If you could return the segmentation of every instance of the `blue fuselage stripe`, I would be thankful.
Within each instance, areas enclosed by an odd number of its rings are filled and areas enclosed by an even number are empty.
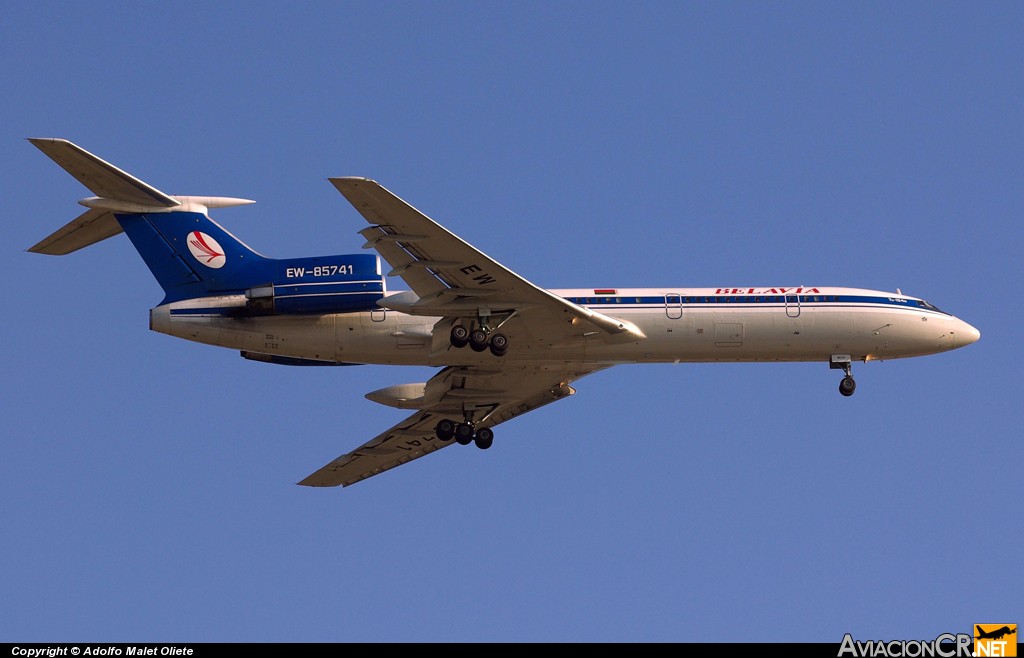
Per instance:
[[[933,307],[924,306],[918,300],[883,297],[848,295],[770,295],[754,296],[732,295],[681,295],[669,294],[660,296],[568,297],[567,301],[596,310],[605,310],[617,308],[677,309],[681,308],[696,309],[710,307],[718,309],[776,308],[852,308],[893,307],[944,315],[948,314]]]
[[[567,298],[567,300],[585,307],[605,312],[616,310],[641,310],[661,312],[671,311],[734,310],[749,310],[760,309],[776,311],[819,309],[900,309],[949,316],[942,311],[913,305],[916,300],[898,302],[879,297],[837,296],[835,301],[806,301],[785,303],[781,302],[751,302],[701,301],[706,298],[702,296],[681,304],[673,301],[666,304],[664,297],[630,297],[604,298],[598,303],[591,302],[589,298]],[[231,307],[206,307],[176,308],[169,311],[173,315],[230,315],[239,312],[239,306]],[[350,292],[344,293],[331,293],[282,296],[277,299],[312,299],[364,294],[368,295],[367,301],[379,300],[379,294]],[[712,295],[705,299],[716,300]],[[640,300],[626,302],[625,299]]]

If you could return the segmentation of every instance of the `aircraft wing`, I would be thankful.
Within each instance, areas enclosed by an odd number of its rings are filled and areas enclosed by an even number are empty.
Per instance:
[[[446,367],[424,384],[422,397],[409,403],[420,408],[415,413],[356,449],[339,457],[298,483],[302,485],[319,487],[348,486],[456,443],[454,440],[442,441],[435,434],[436,424],[444,417],[461,423],[467,410],[473,415],[477,429],[495,426],[510,419],[576,393],[569,383],[605,367],[591,365],[556,364],[496,368],[457,366]]]
[[[346,177],[328,179],[371,225],[359,232],[368,240],[364,247],[373,247],[392,268],[389,275],[401,277],[411,288],[413,295],[405,298],[401,292],[384,300],[384,306],[410,314],[446,317],[476,317],[483,307],[491,314],[514,315],[520,335],[515,338],[542,342],[546,347],[593,336],[611,342],[629,342],[646,338],[642,331],[630,322],[582,307],[537,286],[497,262],[429,218],[376,182],[365,178]]]

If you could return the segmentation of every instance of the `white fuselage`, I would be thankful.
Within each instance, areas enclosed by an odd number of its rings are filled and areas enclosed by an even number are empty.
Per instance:
[[[917,298],[897,293],[849,288],[761,287],[753,288],[568,289],[550,291],[577,304],[634,323],[647,338],[623,343],[608,342],[600,335],[559,348],[511,322],[502,330],[509,335],[511,347],[502,359],[507,363],[582,362],[599,364],[740,361],[828,361],[832,355],[848,355],[854,360],[891,359],[931,354],[974,343],[981,335],[974,327]],[[255,317],[227,317],[218,312],[204,313],[203,307],[222,307],[234,303],[232,298],[223,297],[181,301],[151,310],[151,329],[201,343],[277,356],[348,363],[440,366],[492,363],[496,357],[487,352],[451,348],[447,332],[432,331],[439,317],[414,316],[389,310],[323,315],[286,315]]]

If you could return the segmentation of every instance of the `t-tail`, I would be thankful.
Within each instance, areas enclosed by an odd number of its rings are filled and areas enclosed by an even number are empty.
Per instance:
[[[88,210],[28,250],[39,254],[65,255],[125,232],[163,289],[165,296],[160,305],[188,311],[189,300],[201,301],[202,312],[234,316],[321,314],[373,310],[385,291],[379,259],[374,253],[274,260],[258,254],[208,217],[208,209],[251,204],[252,200],[227,197],[176,196],[166,194],[66,140],[49,138],[28,140],[96,195],[79,201]]]

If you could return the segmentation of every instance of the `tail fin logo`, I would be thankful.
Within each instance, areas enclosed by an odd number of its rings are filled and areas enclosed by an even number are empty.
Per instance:
[[[219,269],[225,265],[226,258],[222,248],[216,240],[208,234],[198,231],[194,231],[189,234],[187,241],[189,249],[194,258],[204,265],[214,269]]]

